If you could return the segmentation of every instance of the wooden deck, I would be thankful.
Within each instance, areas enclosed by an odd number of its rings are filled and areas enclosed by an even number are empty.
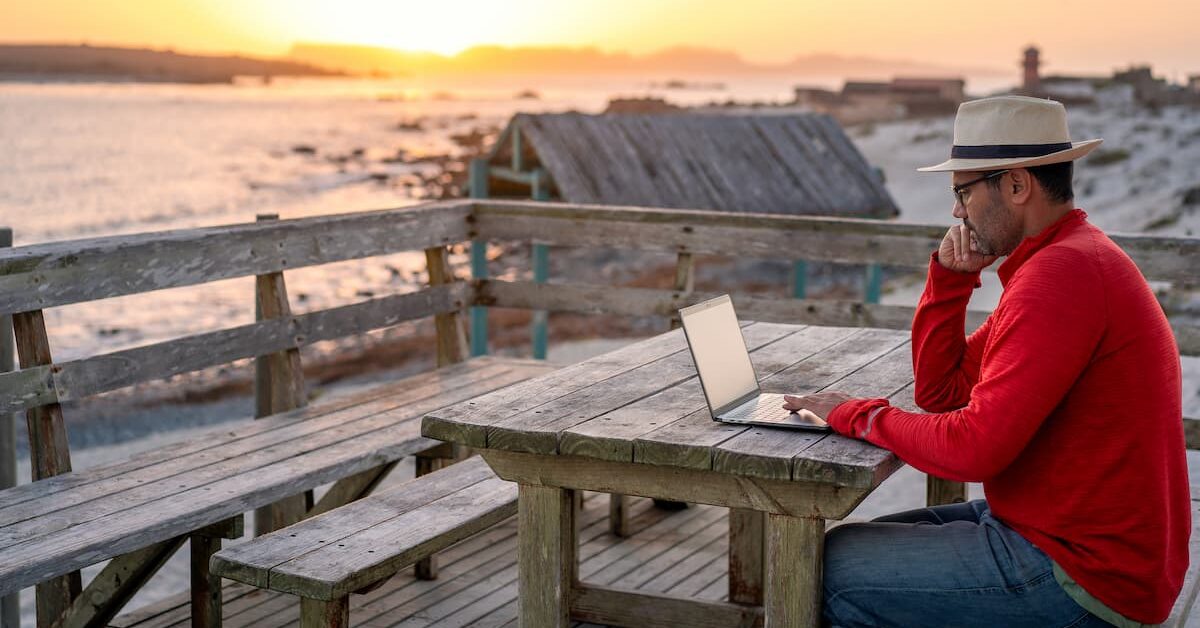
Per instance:
[[[634,498],[632,506],[632,537],[623,539],[608,533],[608,496],[589,493],[585,499],[580,535],[581,577],[586,581],[653,592],[663,592],[712,600],[725,600],[727,593],[727,509],[694,505],[685,510],[673,512],[655,508],[648,499]],[[515,517],[440,554],[440,577],[433,581],[419,581],[407,570],[372,592],[351,597],[351,625],[376,627],[457,626],[491,627],[516,626],[517,603],[516,526]],[[225,581],[224,626],[274,628],[299,626],[299,597],[272,593]],[[124,628],[158,628],[190,626],[186,594],[117,618],[109,625]]]

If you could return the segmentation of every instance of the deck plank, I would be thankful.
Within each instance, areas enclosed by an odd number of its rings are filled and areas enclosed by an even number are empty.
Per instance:
[[[494,627],[511,625],[516,616],[516,522],[510,519],[442,552],[440,578],[432,581],[416,580],[407,569],[380,588],[365,595],[351,595],[351,625],[377,628],[407,626],[453,626]],[[631,515],[638,533],[624,540],[607,533],[607,496],[588,493],[580,525],[581,576],[590,583],[611,584],[618,581],[669,586],[672,580],[696,582],[689,590],[696,592],[719,576],[725,565],[726,509],[700,505],[681,511],[667,511],[652,507],[650,499],[634,498]],[[225,627],[290,628],[299,626],[298,597],[259,590],[247,594],[249,587],[226,581]],[[163,628],[189,625],[187,598],[183,595],[115,619],[111,625],[123,628]]]

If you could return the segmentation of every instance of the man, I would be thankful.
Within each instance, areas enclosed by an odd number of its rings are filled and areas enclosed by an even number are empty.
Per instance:
[[[1065,109],[1058,102],[1006,95],[965,103],[958,110],[950,160],[922,171],[952,171],[956,225],[950,228],[930,263],[926,286],[913,320],[912,337],[916,403],[931,414],[905,412],[882,399],[851,399],[837,392],[787,398],[788,409],[807,408],[826,418],[835,431],[890,449],[916,469],[948,480],[983,483],[986,500],[928,508],[834,529],[825,540],[824,614],[833,626],[1126,626],[1160,622],[1168,616],[1188,565],[1190,502],[1181,417],[1181,368],[1173,334],[1155,298],[1134,263],[1073,205],[1072,164],[1102,141],[1070,142]],[[964,339],[965,308],[980,271],[1005,255],[997,272],[1004,289],[999,305],[980,328]]]

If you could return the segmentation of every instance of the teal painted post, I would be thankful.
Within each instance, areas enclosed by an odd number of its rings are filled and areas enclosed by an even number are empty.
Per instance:
[[[796,299],[802,299],[806,298],[808,265],[806,260],[797,260],[793,262],[792,275],[792,297]]]
[[[882,270],[880,265],[876,263],[866,265],[865,280],[864,299],[865,303],[874,304],[879,304],[881,296]]]
[[[488,317],[487,308],[483,306],[471,306],[470,311],[470,351],[472,356],[481,356],[488,354]],[[471,160],[469,167],[469,193],[471,198],[481,199],[488,197],[488,164],[485,158],[476,158]],[[486,241],[472,240],[470,258],[472,279],[477,280],[487,279]]]
[[[512,144],[512,153],[511,166],[514,171],[519,172],[523,170],[523,140],[519,126],[514,125],[511,136]]]
[[[16,446],[16,414],[0,411],[0,490],[17,486]],[[0,372],[7,372],[15,370],[14,350],[15,346],[11,314],[0,315]],[[9,627],[18,627],[20,623],[20,605],[19,592],[13,592],[0,599],[0,626]],[[8,228],[0,228],[0,248],[11,247],[13,243],[12,230]]]
[[[532,350],[534,359],[546,359],[548,348],[548,313],[544,311],[535,311],[533,315],[532,328]],[[534,242],[532,246],[532,253],[531,258],[534,282],[540,284],[546,283],[548,276],[548,245]],[[532,172],[532,196],[535,201],[549,201],[549,194],[544,180],[545,172],[539,169]]]

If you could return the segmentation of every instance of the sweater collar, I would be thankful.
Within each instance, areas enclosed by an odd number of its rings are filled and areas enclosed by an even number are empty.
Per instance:
[[[1025,262],[1044,247],[1057,240],[1062,232],[1068,231],[1074,226],[1086,222],[1087,214],[1081,209],[1076,208],[1065,214],[1038,234],[1025,238],[1000,266],[997,271],[1002,286],[1007,286],[1008,281]]]

